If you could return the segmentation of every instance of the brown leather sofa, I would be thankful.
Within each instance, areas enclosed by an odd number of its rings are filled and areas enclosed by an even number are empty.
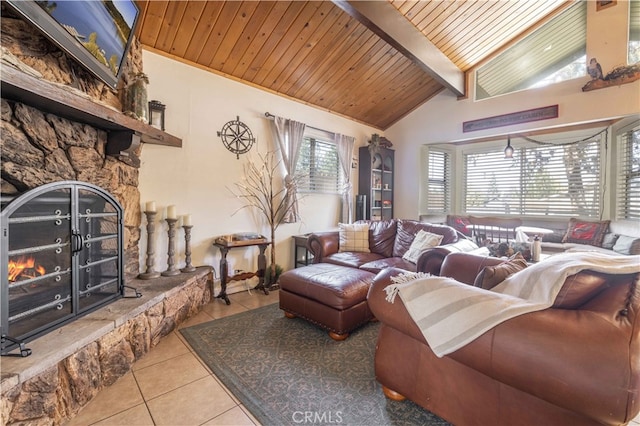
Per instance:
[[[444,236],[440,246],[458,242],[460,234],[450,226],[402,219],[392,219],[379,221],[359,221],[355,223],[369,223],[369,243],[370,253],[352,252],[339,252],[339,232],[335,231],[311,234],[308,238],[307,247],[314,257],[313,263],[327,263],[360,269],[375,273],[389,267],[394,267],[410,271],[433,272],[424,252],[415,264],[401,258],[410,247],[417,233],[422,230]]]
[[[640,411],[639,387],[640,383],[640,298],[637,293],[638,276],[633,275],[609,275],[585,271],[567,278],[563,291],[572,292],[548,309],[519,316],[502,323],[462,348],[441,358],[435,356],[398,297],[393,304],[386,301],[384,289],[391,282],[390,278],[401,271],[389,269],[377,275],[368,293],[368,305],[381,324],[375,357],[375,375],[389,398],[401,400],[405,397],[456,425],[567,425],[624,424],[632,420]],[[445,258],[440,275],[452,277],[463,283],[472,283],[483,266],[498,264],[500,259],[476,256],[466,253],[452,253]]]

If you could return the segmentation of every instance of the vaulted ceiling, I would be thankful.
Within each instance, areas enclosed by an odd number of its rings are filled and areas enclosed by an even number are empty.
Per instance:
[[[481,64],[487,57],[509,45],[510,41],[534,28],[572,3],[562,0],[516,0],[350,1],[139,1],[141,17],[137,33],[142,44],[159,53],[263,89],[342,115],[383,130],[443,90],[450,90],[457,95],[464,95],[464,73]]]

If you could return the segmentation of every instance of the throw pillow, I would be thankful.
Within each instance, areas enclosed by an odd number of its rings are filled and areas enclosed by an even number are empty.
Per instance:
[[[527,263],[522,254],[518,252],[506,261],[494,266],[485,266],[477,276],[474,282],[474,286],[486,289],[490,289],[505,280],[509,276],[527,267]]]
[[[430,248],[438,246],[443,239],[443,235],[436,234],[432,233],[422,230],[420,230],[416,235],[410,247],[407,251],[403,256],[403,259],[415,264],[422,253],[426,250]]]
[[[618,234],[610,233],[606,233],[603,238],[602,247],[608,249],[612,249],[616,242],[619,237],[619,235]]]
[[[610,221],[609,220],[599,221],[586,221],[574,218],[571,218],[569,222],[567,231],[563,239],[562,243],[575,243],[591,245],[601,248],[605,233],[607,233]]]
[[[447,215],[446,222],[448,226],[452,227],[466,236],[471,237],[472,233],[470,229],[466,226],[471,224],[467,216]]]
[[[339,223],[339,252],[361,252],[368,253],[370,252],[369,245],[369,226],[367,223],[355,224],[347,224]]]
[[[616,252],[622,254],[631,255],[635,255],[640,254],[640,238],[636,238],[624,235],[620,235],[616,241],[612,248]]]

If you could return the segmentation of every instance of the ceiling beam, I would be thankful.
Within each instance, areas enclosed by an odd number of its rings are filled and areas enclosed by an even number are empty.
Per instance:
[[[432,43],[406,18],[391,4],[387,1],[361,1],[333,0],[333,3],[357,20],[423,69],[437,81],[454,92],[458,96],[464,96],[465,88],[464,73]]]

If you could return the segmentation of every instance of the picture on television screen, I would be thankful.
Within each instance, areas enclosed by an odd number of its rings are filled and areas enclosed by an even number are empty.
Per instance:
[[[93,74],[112,87],[116,88],[122,66],[126,59],[126,55],[132,38],[139,12],[134,0],[56,0],[52,1],[6,0],[7,4],[38,28],[42,33]]]
[[[108,0],[98,1],[37,1],[38,5],[42,8],[64,27],[67,32],[81,43],[98,61],[109,68],[113,74],[117,75],[125,54],[127,46],[138,12],[134,4],[130,1],[112,1]]]

